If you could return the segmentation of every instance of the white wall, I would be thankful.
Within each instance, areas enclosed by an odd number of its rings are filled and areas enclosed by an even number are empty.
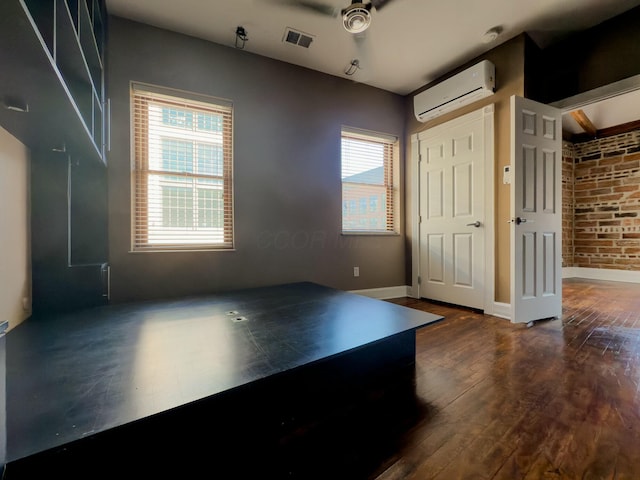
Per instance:
[[[23,144],[0,126],[0,322],[9,320],[9,329],[13,328],[29,316],[31,307],[31,284],[29,206],[29,151]]]

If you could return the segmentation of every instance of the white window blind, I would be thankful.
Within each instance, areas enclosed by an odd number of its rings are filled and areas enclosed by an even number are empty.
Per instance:
[[[132,187],[133,193],[133,249],[139,251],[152,250],[227,249],[233,247],[232,142],[232,106],[223,102],[214,103],[160,92],[158,88],[136,84],[132,86],[132,119],[134,143]]]
[[[378,135],[343,129],[342,134],[342,231],[349,233],[395,233],[395,216],[394,161],[396,139],[385,135]]]

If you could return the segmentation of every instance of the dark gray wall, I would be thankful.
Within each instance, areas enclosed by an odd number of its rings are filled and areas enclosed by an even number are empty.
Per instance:
[[[404,136],[404,100],[401,96],[249,53],[110,16],[108,55],[108,89],[112,107],[111,151],[108,156],[109,204],[109,250],[111,269],[111,297],[113,302],[185,295],[307,280],[346,290],[405,285],[405,257],[403,236],[341,236],[340,128],[345,125]],[[129,81],[138,81],[230,99],[234,104],[234,161],[235,251],[158,253],[130,253],[130,124]],[[360,277],[353,278],[353,266],[360,266]]]
[[[6,461],[6,441],[7,443],[6,430],[6,362],[5,335],[3,326],[0,325],[0,478],[4,478],[4,473]]]
[[[534,54],[527,59],[532,66],[527,72],[527,90],[532,92],[531,98],[547,103],[559,100],[622,80],[629,77],[640,74],[640,6],[639,6],[589,29],[575,34],[563,41]],[[529,53],[535,53],[532,48]]]
[[[31,154],[31,203],[31,241],[33,309],[34,313],[56,310],[69,310],[102,304],[106,301],[101,264],[107,261],[107,175],[105,166],[92,159],[88,160],[81,155],[70,155],[66,153],[56,153],[43,149],[32,149]]]

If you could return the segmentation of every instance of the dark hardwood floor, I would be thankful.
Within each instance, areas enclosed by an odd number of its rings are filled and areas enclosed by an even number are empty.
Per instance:
[[[389,301],[446,316],[444,321],[420,330],[417,338],[416,401],[421,404],[420,414],[398,435],[393,452],[378,457],[379,463],[369,478],[380,480],[403,479],[640,479],[640,285],[625,283],[571,279],[564,281],[563,319],[538,322],[531,328],[469,310],[412,299],[395,299]]]

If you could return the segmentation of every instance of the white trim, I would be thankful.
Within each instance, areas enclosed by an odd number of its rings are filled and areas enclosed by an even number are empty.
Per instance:
[[[412,283],[409,293],[413,298],[420,298],[420,287],[418,281],[418,277],[420,273],[420,230],[419,213],[420,209],[419,152],[419,140],[426,135],[430,135],[480,118],[483,120],[485,154],[484,158],[485,186],[485,216],[484,220],[485,244],[484,306],[483,310],[487,311],[493,308],[495,293],[495,261],[491,260],[495,258],[495,155],[494,146],[495,138],[494,132],[495,124],[494,115],[495,107],[493,103],[479,109],[434,127],[412,135],[411,143],[410,173],[412,180],[412,186],[409,201],[412,207],[413,216],[411,220],[413,233],[412,246]]]
[[[493,310],[492,312],[485,311],[485,314],[487,314],[509,320],[511,319],[511,305],[509,304],[498,302],[493,302],[492,306]]]
[[[640,271],[619,270],[613,269],[602,269],[579,267],[566,267],[562,269],[562,278],[580,278],[597,280],[612,281],[635,283],[640,283]]]
[[[419,191],[420,182],[419,179],[419,146],[418,133],[411,135],[410,177],[412,180],[412,184],[409,201],[412,207],[413,218],[411,219],[412,231],[412,239],[411,243],[412,253],[412,275],[410,293],[413,298],[420,298],[420,294],[419,277],[420,271],[419,267],[420,263],[420,250],[419,246],[420,242]]]
[[[386,287],[378,288],[367,289],[357,290],[351,290],[350,293],[358,294],[364,296],[372,298],[380,299],[384,299],[401,298],[409,296],[409,289],[411,288],[405,285],[403,286]]]
[[[386,287],[348,291],[351,293],[358,294],[366,297],[384,300],[385,299],[390,299],[407,297],[412,298],[419,298],[412,295],[412,286],[397,286],[393,287]],[[484,314],[510,320],[511,307],[510,304],[497,302],[493,302],[489,305],[489,309],[485,310]]]
[[[562,278],[579,278],[595,280],[612,281],[634,283],[640,283],[640,271],[635,271],[608,269],[600,269],[580,267],[564,267],[562,270]],[[494,302],[492,306],[494,311],[485,311],[486,314],[510,320],[511,310],[510,304]]]
[[[484,107],[483,111],[484,117],[484,127],[485,137],[484,141],[485,149],[485,163],[484,167],[485,177],[485,206],[484,210],[485,220],[485,236],[484,240],[485,248],[485,288],[484,286],[485,296],[484,303],[485,311],[493,305],[495,310],[495,227],[494,219],[495,217],[495,204],[494,200],[495,194],[495,163],[494,140],[494,103]]]
[[[561,109],[562,112],[568,112],[591,104],[600,101],[640,89],[640,75],[636,75],[631,77],[584,92],[549,104],[552,106]]]
[[[395,143],[399,141],[399,136],[391,134],[358,128],[345,125],[342,125],[341,129],[342,133],[352,137],[358,138],[364,140],[380,142],[382,140],[388,143]]]

